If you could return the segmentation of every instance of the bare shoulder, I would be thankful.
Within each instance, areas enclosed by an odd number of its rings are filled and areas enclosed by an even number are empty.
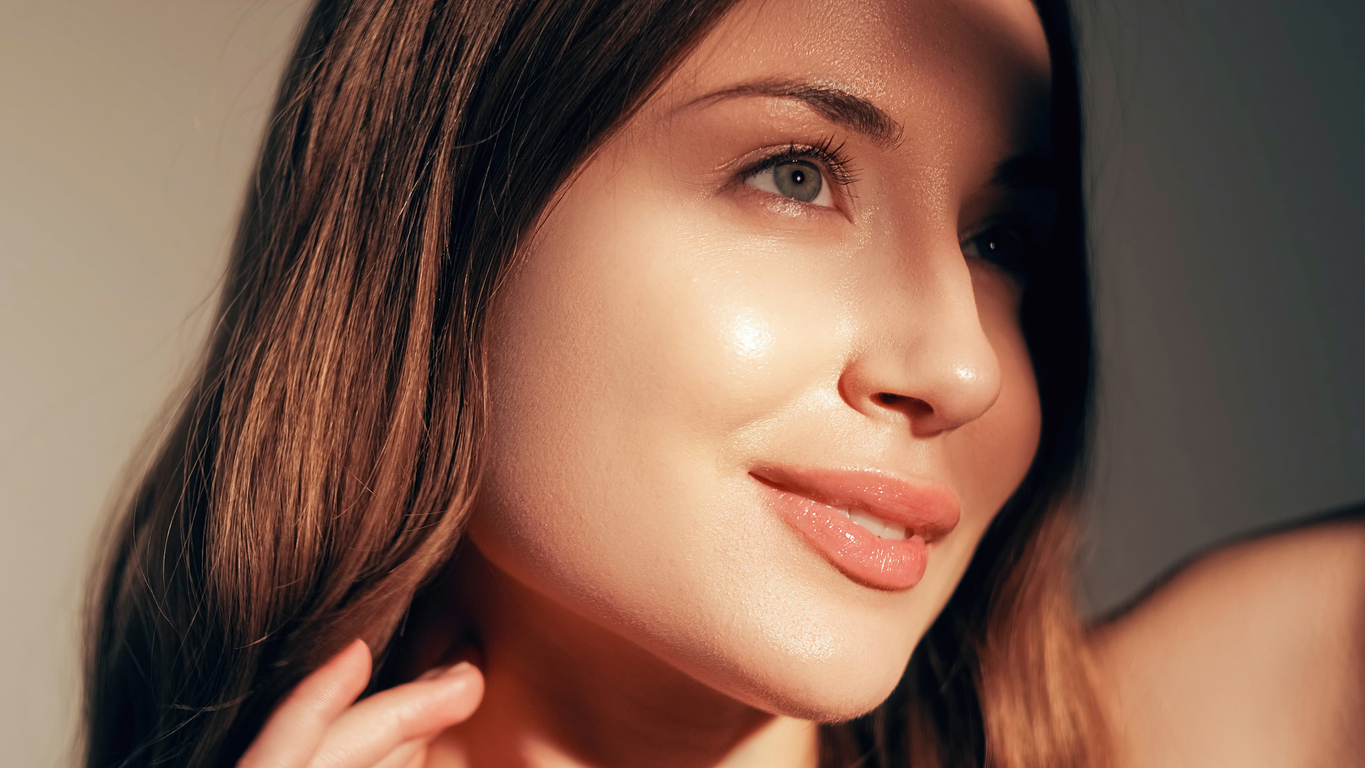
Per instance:
[[[1128,764],[1146,766],[1313,766],[1360,765],[1365,751],[1365,517],[1358,513],[1230,545],[1198,558],[1121,616],[1094,629],[1092,637],[1102,685],[1110,706],[1120,751]]]

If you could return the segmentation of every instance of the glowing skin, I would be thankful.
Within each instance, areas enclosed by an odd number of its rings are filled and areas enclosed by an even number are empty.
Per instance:
[[[915,646],[956,586],[985,528],[1025,474],[1037,445],[1040,421],[1035,381],[1017,319],[1018,283],[983,256],[976,234],[1003,219],[1037,227],[1045,196],[996,184],[999,163],[1049,151],[1049,66],[1043,30],[1028,0],[918,1],[766,0],[742,4],[715,29],[663,88],[564,188],[494,305],[490,322],[487,475],[467,534],[474,547],[460,563],[485,651],[486,697],[471,721],[444,738],[431,764],[498,764],[511,750],[530,764],[814,764],[812,721],[830,721],[865,713],[889,695]],[[790,522],[753,472],[773,466],[799,471],[850,470],[948,494],[961,517],[929,540],[923,574],[906,590],[852,577]],[[893,121],[878,136],[860,132],[793,96],[763,94],[795,83],[839,89],[872,103]],[[805,202],[783,194],[764,159],[803,145],[839,148],[847,167],[803,156],[821,174],[819,194]]]

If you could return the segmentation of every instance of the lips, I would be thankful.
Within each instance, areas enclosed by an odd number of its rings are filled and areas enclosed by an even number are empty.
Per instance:
[[[750,473],[765,489],[774,507],[829,562],[854,581],[880,590],[897,591],[911,588],[922,579],[927,565],[928,545],[952,531],[961,516],[957,498],[947,489],[931,485],[909,483],[879,472],[864,470],[819,470],[766,466],[754,469]]]

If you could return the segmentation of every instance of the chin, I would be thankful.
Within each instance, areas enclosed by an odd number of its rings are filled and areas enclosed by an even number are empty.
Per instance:
[[[899,622],[884,611],[850,610],[831,612],[817,609],[801,614],[773,612],[746,627],[736,627],[721,643],[693,649],[681,659],[678,654],[665,652],[672,664],[703,684],[749,706],[769,713],[822,723],[847,721],[869,713],[883,703],[899,685],[914,650],[927,625],[913,608],[901,614]]]
[[[898,685],[908,662],[908,657],[875,661],[856,654],[842,663],[833,660],[820,665],[796,664],[781,667],[779,676],[760,681],[752,679],[741,683],[739,690],[726,691],[731,695],[758,709],[775,714],[821,723],[843,722],[865,715],[884,703]]]

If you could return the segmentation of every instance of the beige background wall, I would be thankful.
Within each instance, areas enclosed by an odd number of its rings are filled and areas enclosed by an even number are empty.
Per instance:
[[[58,766],[64,762],[75,692],[78,595],[92,533],[121,466],[163,405],[197,346],[254,150],[301,3],[213,0],[0,0],[0,523],[0,766]]]
[[[1251,0],[1098,0],[1085,4],[1092,83],[1098,278],[1105,381],[1099,478],[1087,590],[1098,606],[1110,606],[1179,557],[1231,532],[1365,497],[1365,337],[1363,196],[1365,63],[1347,34],[1365,27],[1360,3]],[[75,697],[78,595],[92,536],[121,466],[173,392],[201,337],[242,187],[282,58],[304,3],[281,0],[0,0],[0,531],[0,765],[64,765]]]

